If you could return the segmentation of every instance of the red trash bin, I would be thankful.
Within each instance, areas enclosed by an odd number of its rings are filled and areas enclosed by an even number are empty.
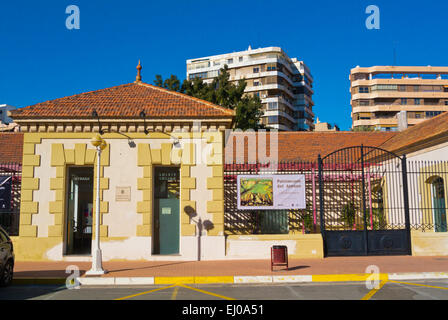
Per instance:
[[[273,267],[276,266],[286,266],[286,270],[288,270],[288,257],[287,246],[274,246],[272,247],[271,248],[271,271],[273,271]]]

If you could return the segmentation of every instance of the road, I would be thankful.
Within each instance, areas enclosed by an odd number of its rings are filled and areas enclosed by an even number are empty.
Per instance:
[[[104,287],[82,286],[78,289],[68,289],[64,286],[46,285],[16,285],[5,288],[0,288],[0,300],[125,300],[195,300],[199,301],[216,300],[330,300],[448,300],[448,280],[433,280],[417,281],[388,281],[380,284],[379,288],[368,288],[364,282],[356,282],[286,284],[228,285],[189,285],[184,284],[165,286],[124,286]]]

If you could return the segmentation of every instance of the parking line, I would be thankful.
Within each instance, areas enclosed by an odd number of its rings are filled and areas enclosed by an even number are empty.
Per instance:
[[[383,281],[385,280],[381,281],[378,288],[376,288],[372,289],[369,293],[364,296],[361,300],[370,300],[384,285],[389,281]]]
[[[138,296],[143,295],[154,292],[167,289],[172,287],[177,286],[177,284],[173,284],[173,285],[168,286],[152,290],[143,292],[137,294],[131,295],[116,299],[114,300],[123,300],[131,298]]]
[[[196,288],[191,287],[184,284],[179,284],[177,285],[191,290],[197,291],[208,295],[209,295],[213,296],[227,300],[236,300],[236,299],[224,296],[210,292]]]
[[[177,294],[179,290],[179,286],[176,286],[174,289],[173,293],[171,297],[171,300],[176,300]]]
[[[448,290],[448,287],[443,287],[433,286],[421,284],[411,283],[396,281],[390,281],[390,282],[402,284],[408,285],[419,286],[438,289]]]

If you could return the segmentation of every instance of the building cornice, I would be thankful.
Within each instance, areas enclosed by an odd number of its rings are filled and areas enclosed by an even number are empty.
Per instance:
[[[411,74],[413,73],[430,74],[437,73],[448,74],[448,67],[426,66],[374,66],[370,67],[358,67],[351,69],[351,74],[362,73],[373,73],[371,74],[380,73],[407,73]]]
[[[172,132],[176,131],[183,132],[189,132],[200,126],[201,130],[223,130],[231,128],[233,123],[232,119],[219,118],[213,119],[187,119],[159,119],[155,120],[145,119],[100,119],[99,124],[97,119],[17,119],[15,123],[20,124],[21,132],[99,132],[100,129],[106,132],[143,132],[146,130],[153,131]]]
[[[402,147],[388,150],[393,152],[399,155],[415,153],[416,152],[442,144],[448,142],[448,132],[444,132],[434,136],[430,137],[423,140],[412,143]]]

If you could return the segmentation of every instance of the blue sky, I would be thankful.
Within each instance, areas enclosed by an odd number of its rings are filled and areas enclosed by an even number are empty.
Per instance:
[[[142,80],[151,84],[158,73],[168,78],[172,73],[184,80],[186,71],[185,59],[244,50],[250,45],[254,48],[269,46],[281,46],[290,57],[297,57],[310,67],[315,81],[314,88],[315,114],[322,121],[338,124],[345,131],[351,126],[350,110],[349,77],[350,69],[356,66],[393,65],[393,49],[395,45],[397,65],[448,66],[448,50],[448,1],[363,0],[341,1],[225,0],[119,1],[88,0],[20,1],[0,1],[0,102],[20,107],[77,93],[99,89],[134,81],[138,59],[143,60]],[[380,8],[380,30],[369,30],[365,27],[366,7],[372,4]],[[70,5],[77,5],[80,10],[80,30],[69,30],[65,27],[66,9]]]

